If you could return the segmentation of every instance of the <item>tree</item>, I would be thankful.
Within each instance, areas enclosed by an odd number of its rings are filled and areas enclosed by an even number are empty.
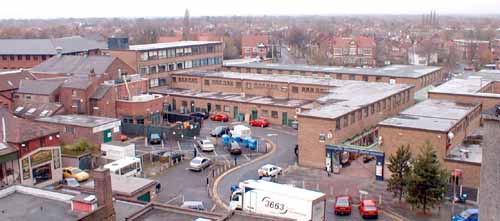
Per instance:
[[[442,168],[433,145],[429,142],[427,142],[421,147],[421,151],[413,163],[412,168],[407,174],[405,179],[407,180],[405,191],[405,198],[408,203],[417,208],[422,209],[424,214],[425,214],[428,208],[433,208],[438,204],[443,202],[445,194],[447,191],[447,187],[449,174],[446,169]]]
[[[399,201],[402,201],[403,192],[406,185],[406,174],[410,171],[411,155],[410,149],[409,145],[407,146],[401,146],[397,149],[396,153],[390,156],[389,160],[390,164],[388,167],[389,171],[391,171],[392,175],[388,181],[388,186],[387,190],[394,193],[394,197],[399,195]]]

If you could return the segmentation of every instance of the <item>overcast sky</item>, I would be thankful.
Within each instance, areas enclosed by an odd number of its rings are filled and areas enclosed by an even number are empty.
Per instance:
[[[163,17],[182,16],[187,7],[190,11],[192,16],[239,15],[307,15],[318,14],[322,15],[329,14],[420,14],[435,10],[439,14],[499,14],[500,0],[79,0],[2,0],[0,8],[0,18],[49,18],[72,17]]]

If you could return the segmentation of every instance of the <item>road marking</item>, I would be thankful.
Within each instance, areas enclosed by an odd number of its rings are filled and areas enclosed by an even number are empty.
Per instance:
[[[167,204],[177,199],[178,198],[182,197],[182,195],[178,195],[168,201],[164,203]]]
[[[214,153],[217,158],[218,154],[217,153],[214,149],[213,153]]]
[[[243,154],[243,155],[246,159],[246,160],[250,161],[250,159],[247,155]]]
[[[277,147],[271,140],[264,138],[266,141],[271,143],[272,145],[272,150],[267,153],[260,156],[251,161],[246,162],[230,169],[226,171],[215,179],[212,189],[213,194],[212,195],[216,203],[220,205],[223,209],[228,210],[229,210],[229,207],[221,199],[217,190],[219,184],[222,179],[222,178],[235,171],[241,168],[242,167],[250,164],[264,159],[272,155],[273,155],[277,148]]]
[[[177,141],[179,151],[183,150],[181,148],[181,147],[180,143],[181,142]]]

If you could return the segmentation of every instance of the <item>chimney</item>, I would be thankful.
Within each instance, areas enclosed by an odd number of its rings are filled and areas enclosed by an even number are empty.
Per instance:
[[[55,50],[56,50],[56,55],[57,57],[61,57],[62,55],[63,48],[61,46],[57,46]]]
[[[93,83],[96,79],[96,75],[95,70],[93,67],[90,71],[89,76],[89,80]]]
[[[113,200],[111,180],[109,169],[98,168],[94,170],[94,186],[97,199],[98,207],[103,207],[104,212],[101,220],[108,221],[113,221],[116,219],[113,204]]]

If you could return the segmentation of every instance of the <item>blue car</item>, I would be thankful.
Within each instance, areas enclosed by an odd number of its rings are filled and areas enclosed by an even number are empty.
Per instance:
[[[471,209],[467,209],[452,217],[452,221],[478,221],[478,209],[476,208],[469,208]]]

